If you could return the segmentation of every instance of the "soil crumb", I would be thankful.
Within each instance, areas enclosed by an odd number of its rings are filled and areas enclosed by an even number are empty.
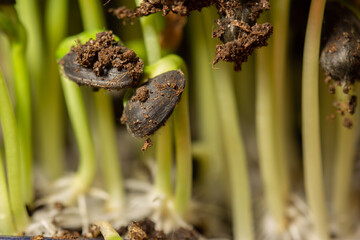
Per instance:
[[[130,10],[125,7],[121,7],[117,9],[110,9],[111,12],[120,19],[133,19],[139,17],[145,16],[162,11],[164,16],[173,13],[182,16],[187,16],[192,11],[196,10],[201,11],[202,8],[213,5],[217,8],[220,19],[216,21],[217,28],[213,33],[213,37],[219,38],[223,43],[216,46],[215,58],[213,61],[213,66],[221,60],[228,62],[234,62],[236,71],[241,71],[241,64],[247,60],[249,55],[251,55],[255,49],[267,45],[267,41],[273,32],[273,28],[270,23],[257,24],[256,20],[263,11],[270,9],[269,0],[205,0],[201,1],[197,0],[144,0],[141,5],[133,10]]]
[[[143,0],[139,7],[138,7],[133,10],[127,9],[126,7],[122,7],[115,9],[109,9],[110,12],[114,14],[117,18],[122,19],[131,19],[150,15],[158,12],[162,12],[164,16],[172,12],[178,14],[182,16],[188,16],[192,11],[196,10],[201,11],[201,8],[208,7],[216,1],[212,0],[201,0],[203,1],[195,0]]]
[[[249,55],[251,55],[256,48],[259,48],[267,45],[267,41],[273,32],[273,26],[269,23],[257,24],[256,20],[263,11],[270,9],[270,5],[268,0],[249,0],[245,1],[231,0],[218,0],[216,4],[220,18],[216,23],[218,28],[213,33],[213,37],[219,38],[223,43],[216,46],[215,58],[213,61],[213,66],[221,60],[228,62],[235,62],[234,71],[240,71],[242,63],[247,61]]]
[[[44,236],[42,235],[37,235],[39,236],[34,236],[30,239],[33,240],[40,240],[44,239]]]
[[[155,230],[155,223],[149,219],[145,219],[141,221],[133,222],[127,227],[123,227],[119,230],[119,234],[127,239],[132,240],[196,240],[200,239],[199,234],[194,230],[189,230],[182,228],[179,229],[166,235],[163,231],[159,231]]]
[[[77,54],[75,61],[78,64],[82,67],[90,69],[94,72],[97,77],[104,76],[109,69],[115,68],[120,71],[125,70],[130,78],[134,80],[138,80],[141,76],[143,71],[143,61],[139,59],[134,51],[115,41],[115,38],[111,30],[107,32],[101,32],[96,35],[96,39],[91,39],[84,44],[79,44],[71,49],[71,50]]]
[[[75,231],[70,231],[64,230],[66,231],[63,231],[61,235],[53,237],[53,239],[80,239],[82,237],[80,233]]]
[[[146,139],[142,148],[141,149],[142,151],[146,151],[147,149],[153,145],[153,144],[150,138],[146,138]]]

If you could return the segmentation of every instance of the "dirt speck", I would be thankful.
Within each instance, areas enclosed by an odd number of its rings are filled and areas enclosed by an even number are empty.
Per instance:
[[[44,236],[40,235],[36,235],[38,236],[34,236],[30,239],[33,240],[43,240],[44,238]]]
[[[136,102],[134,101],[146,102],[146,101],[149,97],[149,90],[145,87],[147,86],[142,86],[138,88],[137,87],[136,94],[131,100],[131,101]]]
[[[351,129],[353,125],[353,121],[350,119],[346,117],[345,117],[343,121],[343,126],[350,129],[350,127]]]
[[[141,149],[142,151],[146,151],[147,149],[153,145],[153,144],[150,138],[146,138],[146,139],[142,148]]]

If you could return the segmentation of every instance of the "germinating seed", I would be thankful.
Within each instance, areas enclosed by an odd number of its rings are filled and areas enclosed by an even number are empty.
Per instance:
[[[185,86],[185,75],[179,70],[174,70],[162,74],[150,79],[146,83],[139,87],[126,104],[121,121],[122,123],[127,125],[128,130],[136,137],[146,137],[154,133],[158,129],[165,124],[166,121],[170,116],[180,99]]]
[[[96,88],[115,89],[129,88],[137,86],[142,75],[143,69],[143,62],[136,54],[133,50],[127,48],[116,41],[112,31],[101,32],[96,35],[96,39],[91,39],[84,44],[79,44],[71,49],[71,50],[68,54],[64,56],[60,63],[66,76],[80,85],[84,85]]]
[[[324,72],[334,80],[340,82],[345,93],[349,91],[348,85],[351,84],[360,77],[360,22],[358,17],[351,11],[342,4],[335,2],[330,2],[326,4],[322,36],[322,44],[320,62]]]

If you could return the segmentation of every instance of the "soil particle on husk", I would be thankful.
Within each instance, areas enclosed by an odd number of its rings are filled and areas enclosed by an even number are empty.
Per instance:
[[[71,49],[71,51],[59,62],[63,67],[64,74],[81,85],[85,85],[97,88],[118,89],[130,87],[134,87],[138,84],[143,72],[143,62],[136,54],[133,50],[127,48],[116,41],[112,31],[101,32],[96,35],[96,39],[91,39],[84,44],[79,44]]]
[[[128,130],[136,137],[146,137],[154,133],[158,129],[165,124],[166,120],[168,119],[180,100],[182,92],[184,91],[185,85],[185,75],[180,71],[173,70],[159,75],[151,79],[136,90],[125,106],[121,120],[122,123],[127,125]]]
[[[268,0],[205,0],[201,1],[197,0],[144,0],[141,5],[133,10],[130,10],[125,7],[121,7],[117,9],[109,10],[120,19],[131,19],[139,17],[145,16],[162,11],[165,16],[171,12],[183,16],[189,15],[191,11],[197,10],[199,11],[203,8],[213,5],[217,8],[220,18],[216,23],[218,28],[213,33],[213,37],[219,38],[223,43],[216,46],[215,58],[213,61],[213,66],[221,60],[228,62],[234,62],[236,71],[241,71],[241,64],[247,60],[249,55],[251,55],[255,49],[267,45],[267,41],[273,32],[273,28],[270,23],[257,24],[256,20],[263,11],[270,9],[270,5]]]

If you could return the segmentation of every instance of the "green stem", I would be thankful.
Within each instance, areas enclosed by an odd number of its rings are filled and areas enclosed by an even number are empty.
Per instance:
[[[191,21],[193,41],[191,41],[193,64],[194,70],[195,88],[197,91],[196,96],[197,122],[197,129],[199,129],[199,139],[205,146],[210,157],[206,166],[208,166],[204,171],[205,175],[204,184],[208,186],[210,192],[213,192],[213,184],[222,180],[224,167],[222,159],[222,147],[219,128],[219,110],[216,102],[214,85],[209,83],[213,77],[209,62],[212,57],[210,56],[209,51],[212,47],[207,41],[205,37],[198,37],[201,36],[211,36],[211,26],[206,23],[211,21],[211,9],[203,9],[201,14],[197,13],[192,14],[190,21]]]
[[[190,127],[188,95],[189,83],[189,79],[186,72],[186,69],[183,69],[187,83],[186,82],[187,86],[181,96],[181,101],[178,105],[174,112],[174,134],[175,138],[176,158],[176,174],[175,197],[175,210],[183,217],[188,211],[191,198],[192,188],[192,167],[191,144],[191,138]]]
[[[2,204],[0,204],[0,217],[1,215],[0,222],[0,234],[3,235],[13,235],[16,233],[14,224],[11,212],[10,202],[9,199],[9,195],[5,173],[5,171],[1,154],[1,151],[0,154],[0,191],[2,194]]]
[[[94,150],[94,146],[93,144],[86,112],[85,109],[85,105],[82,96],[80,87],[76,85],[76,83],[70,80],[63,76],[61,79],[63,90],[65,95],[65,99],[70,118],[78,145],[79,151],[79,165],[78,169],[74,183],[71,187],[75,189],[74,194],[70,199],[65,199],[65,201],[72,202],[76,200],[77,196],[85,193],[90,187],[94,178],[95,173],[96,169],[96,163]]]
[[[116,132],[115,119],[112,106],[111,97],[108,93],[101,91],[94,94],[95,102],[97,112],[97,129],[99,136],[99,141],[101,152],[101,163],[104,181],[108,192],[110,194],[110,198],[107,204],[108,210],[118,210],[122,209],[125,203],[125,193],[122,175],[122,171],[120,159],[118,152],[117,145]]]
[[[324,190],[323,175],[320,134],[319,117],[319,55],[321,31],[324,9],[326,0],[312,0],[308,20],[305,38],[303,62],[302,81],[302,123],[303,145],[304,167],[304,172],[305,190],[309,206],[311,211],[314,224],[314,231],[318,238],[324,240],[329,239],[328,228],[328,223]]]
[[[12,107],[8,91],[3,77],[0,71],[0,117],[4,140],[5,144],[5,148],[6,164],[8,184],[9,188],[10,204],[12,211],[15,223],[15,227],[17,232],[22,232],[25,228],[29,220],[26,212],[24,199],[23,194],[22,184],[21,177],[21,166],[20,157],[19,142],[16,123],[15,116]]]
[[[122,208],[124,203],[125,192],[122,179],[122,174],[121,165],[119,161],[119,156],[117,148],[115,121],[112,104],[111,95],[100,90],[99,92],[94,94],[97,116],[97,128],[100,139],[99,142],[100,146],[103,176],[105,180],[106,187],[111,197],[108,202],[109,209],[116,209],[118,210]],[[82,18],[85,30],[103,29],[106,25],[101,2],[97,0],[79,0]]]
[[[343,117],[339,116],[336,118],[337,127],[336,148],[335,153],[333,182],[332,199],[333,218],[337,224],[337,234],[343,236],[349,233],[351,216],[351,206],[350,202],[351,192],[351,181],[352,177],[354,160],[356,151],[358,131],[358,122],[356,117],[351,115],[346,117],[348,117],[355,123],[353,128],[349,129],[343,126]],[[337,87],[336,92],[336,97],[338,102],[342,102],[348,98],[351,93],[348,95],[343,93],[341,87]]]
[[[171,175],[172,171],[173,144],[172,131],[172,116],[167,122],[165,126],[159,129],[156,135],[156,147],[157,173],[155,177],[155,188],[162,193],[166,195],[166,197],[170,198],[172,194],[172,179]]]
[[[275,108],[275,95],[273,74],[271,60],[271,48],[262,48],[256,55],[257,66],[256,89],[256,126],[259,157],[259,162],[262,179],[264,185],[265,197],[270,216],[274,219],[277,225],[277,231],[281,232],[285,229],[286,225],[285,211],[287,196],[283,196],[284,192],[282,181],[286,180],[284,175],[281,175],[279,157],[278,152],[277,131]]]
[[[63,160],[64,156],[63,147],[65,135],[64,124],[65,116],[64,105],[58,68],[56,61],[55,52],[59,43],[66,36],[68,23],[68,0],[49,0],[46,5],[45,14],[45,19],[46,39],[48,43],[46,61],[47,66],[44,71],[46,75],[52,81],[42,84],[40,94],[39,92],[41,102],[38,102],[38,107],[39,117],[38,123],[41,127],[38,128],[41,153],[40,156],[41,165],[47,177],[51,180],[58,178],[63,174],[65,166]]]
[[[100,228],[100,231],[103,236],[105,240],[123,240],[117,232],[111,225],[110,223],[103,221],[100,221],[93,223]]]
[[[105,19],[103,11],[103,8],[100,1],[98,0],[79,0],[79,2],[81,13],[83,25],[85,30],[102,29],[106,27]]]
[[[292,114],[288,114],[291,110],[290,106],[291,100],[289,91],[291,88],[287,81],[288,57],[287,55],[288,51],[288,38],[289,22],[290,0],[278,0],[272,4],[274,29],[281,29],[281,31],[275,31],[273,35],[273,40],[272,55],[274,84],[275,86],[274,90],[275,102],[275,122],[276,132],[274,141],[278,143],[277,146],[278,148],[277,155],[279,167],[279,171],[280,187],[284,201],[287,201],[289,197],[290,181],[288,162],[289,160],[294,158],[297,154],[293,135],[291,133],[293,132],[291,128],[291,118]]]
[[[161,58],[161,47],[159,41],[158,35],[155,25],[156,27],[156,21],[155,21],[157,17],[156,15],[149,15],[151,16],[143,17],[140,20],[140,21],[142,29],[145,46],[147,54],[147,56],[148,64],[152,64],[154,63]],[[137,7],[141,4],[142,0],[135,0]]]
[[[44,78],[45,49],[45,47],[41,22],[41,17],[38,0],[17,0],[16,5],[20,20],[24,24],[28,37],[28,45],[27,52],[28,62],[30,66],[31,72],[35,82],[36,89],[38,92],[42,85],[42,81]]]
[[[161,128],[156,135],[156,162],[157,170],[155,178],[155,188],[160,192],[168,197],[172,196],[172,183],[171,172],[173,153],[173,146],[172,117],[167,121],[166,125]],[[155,26],[155,21],[158,16],[150,16],[146,17],[143,17],[140,19],[147,56],[147,60],[148,64],[153,64],[158,61],[161,57],[161,49],[158,37]],[[159,72],[158,69],[154,71],[152,70],[148,72],[150,78],[155,76],[166,71],[167,70],[161,69]],[[137,7],[143,1],[135,0]],[[157,62],[155,65],[159,65]]]
[[[20,149],[22,176],[24,196],[25,202],[31,206],[33,202],[34,198],[33,173],[32,164],[33,157],[32,146],[32,114],[30,78],[29,70],[26,59],[24,42],[20,41],[18,42],[13,42],[11,45],[12,61],[15,83],[16,109],[17,114],[18,130],[20,145]]]
[[[237,112],[236,101],[233,89],[234,88],[231,76],[231,72],[230,68],[221,63],[218,70],[214,71],[214,85],[217,90],[217,94],[216,95],[219,106],[222,131],[222,137],[224,141],[225,151],[229,171],[232,205],[233,229],[233,240],[240,240],[245,239],[249,240],[254,239],[253,219],[252,212],[250,187],[249,183],[245,150],[241,135],[241,130],[239,124],[239,117]]]

